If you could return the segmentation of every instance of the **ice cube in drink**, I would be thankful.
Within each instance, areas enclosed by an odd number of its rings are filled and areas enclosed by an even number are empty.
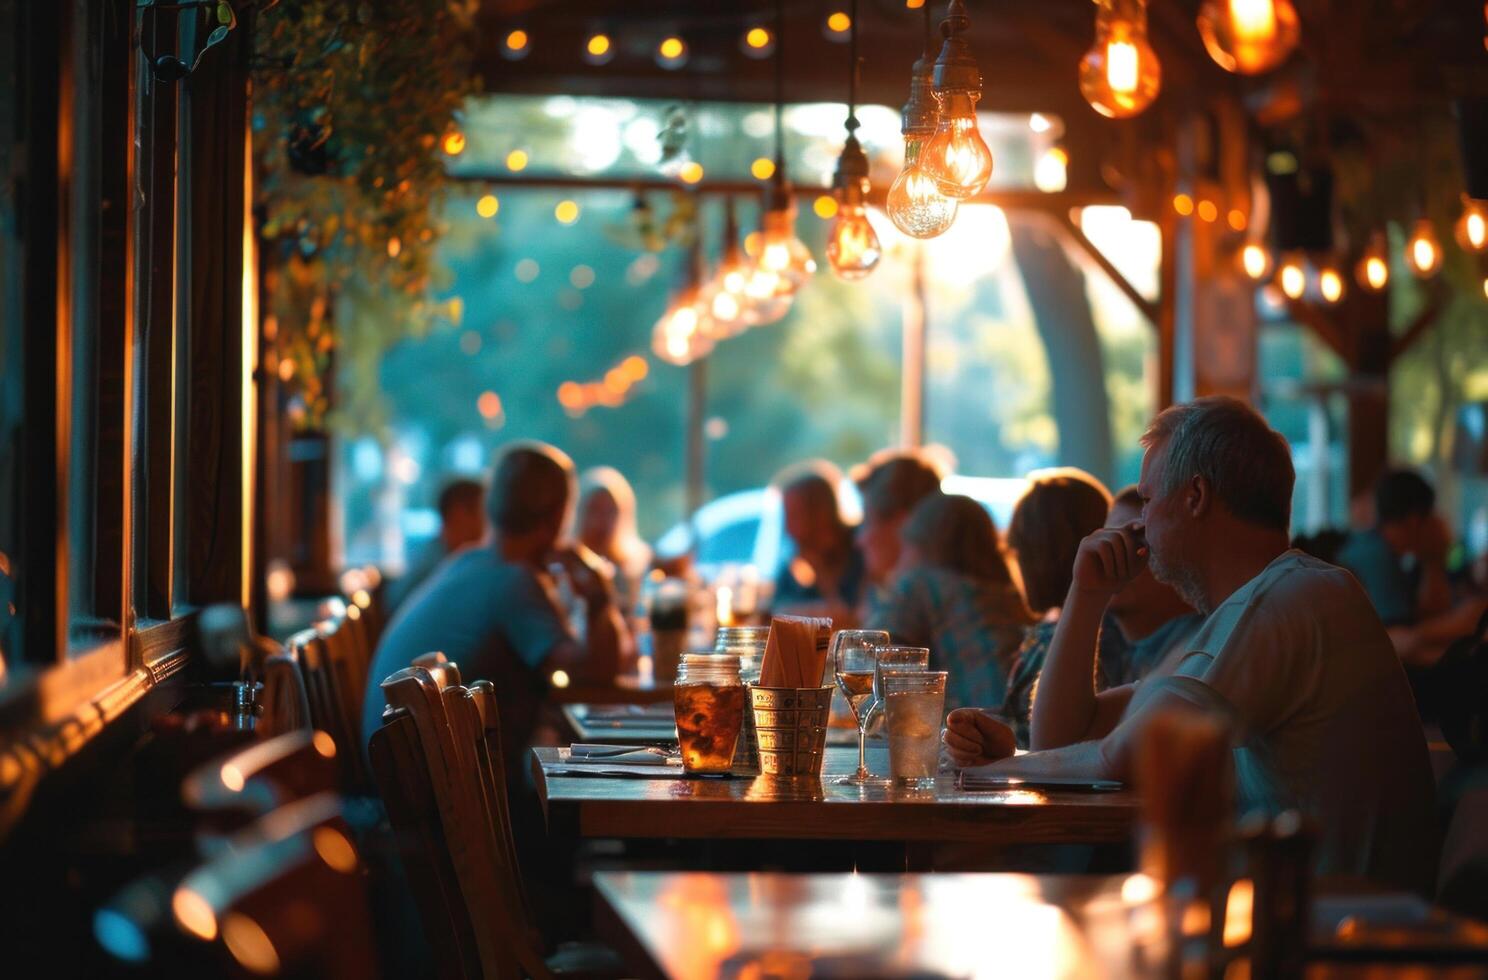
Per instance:
[[[944,695],[943,690],[895,690],[892,684],[885,696],[886,727],[888,736],[891,774],[895,780],[918,784],[932,780],[936,773],[939,751],[939,736]]]
[[[745,708],[745,688],[739,684],[718,685],[699,683],[678,685],[674,689],[674,709],[684,771],[691,773],[726,773],[730,771]]]

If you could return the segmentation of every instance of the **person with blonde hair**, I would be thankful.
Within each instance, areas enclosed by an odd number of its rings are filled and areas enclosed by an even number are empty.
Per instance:
[[[889,597],[877,610],[867,626],[888,631],[896,643],[930,648],[933,668],[950,672],[944,701],[948,710],[965,705],[1000,704],[1005,695],[1007,675],[1026,628],[1036,620],[1025,605],[1006,560],[994,520],[978,502],[966,496],[937,493],[921,499],[902,526],[899,572]]]
[[[1032,702],[1069,585],[1074,558],[1083,538],[1104,525],[1113,499],[1105,486],[1091,474],[1071,466],[1030,473],[1028,488],[1017,503],[1008,529],[1008,543],[1018,562],[1028,608],[1042,620],[1029,629],[1012,668],[1001,713],[1011,725],[1020,748],[1029,745]]]
[[[580,478],[575,537],[579,543],[610,564],[614,570],[613,580],[621,611],[630,615],[652,557],[651,549],[637,532],[636,499],[633,489],[622,473],[612,467],[600,466],[589,469]]]

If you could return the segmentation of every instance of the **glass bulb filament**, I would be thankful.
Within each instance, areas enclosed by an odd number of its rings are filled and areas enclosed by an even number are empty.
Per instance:
[[[976,97],[970,92],[953,91],[936,95],[940,108],[940,117],[936,131],[922,151],[923,168],[937,183],[941,194],[959,200],[973,197],[982,190],[990,179],[993,168],[993,157],[978,128],[975,106]]]
[[[1111,90],[1117,94],[1129,96],[1137,90],[1139,57],[1137,46],[1126,39],[1126,31],[1113,32],[1113,37],[1106,45],[1106,69],[1107,83]]]
[[[840,205],[828,238],[826,249],[828,260],[833,270],[841,279],[852,280],[863,278],[876,267],[882,255],[882,247],[861,203],[846,199]]]
[[[900,231],[915,238],[922,239],[932,238],[946,231],[955,220],[958,204],[956,200],[941,193],[937,181],[924,170],[921,161],[922,142],[911,138],[906,140],[904,168],[891,186],[886,200],[886,210],[891,220]]]

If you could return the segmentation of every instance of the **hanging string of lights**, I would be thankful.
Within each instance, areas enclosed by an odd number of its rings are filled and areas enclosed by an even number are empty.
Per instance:
[[[737,46],[749,58],[774,60],[774,159],[762,156],[751,164],[751,175],[766,184],[758,228],[741,251],[733,200],[728,201],[719,265],[705,282],[696,269],[657,325],[658,354],[682,364],[716,341],[784,317],[796,292],[815,273],[815,260],[795,232],[796,207],[784,157],[784,0],[775,0],[773,20],[745,19]],[[944,233],[956,220],[959,202],[977,196],[990,180],[995,160],[978,127],[976,105],[982,95],[980,70],[965,37],[971,25],[964,0],[948,0],[937,54],[931,47],[929,2],[906,0],[906,9],[922,11],[926,43],[912,67],[909,94],[900,116],[905,160],[886,196],[885,211],[901,233],[925,240]],[[868,159],[858,138],[859,26],[856,0],[845,10],[837,9],[822,23],[823,36],[849,45],[850,74],[845,137],[829,196],[819,197],[814,210],[832,221],[825,253],[834,274],[850,282],[868,275],[881,260],[882,246],[865,210],[870,187]],[[1079,64],[1079,90],[1095,111],[1110,118],[1126,119],[1144,113],[1161,92],[1162,66],[1148,39],[1147,0],[1096,0],[1094,41]],[[1225,71],[1256,76],[1280,68],[1300,46],[1302,24],[1293,0],[1203,0],[1196,15],[1197,32],[1212,60]],[[1172,204],[1181,217],[1224,223],[1241,236],[1234,258],[1239,273],[1256,284],[1271,282],[1285,297],[1299,300],[1307,294],[1333,305],[1345,297],[1350,279],[1332,257],[1296,252],[1275,257],[1249,223],[1248,208],[1230,207],[1179,193]],[[1446,256],[1433,222],[1421,216],[1412,225],[1403,250],[1403,264],[1420,280],[1437,276]],[[1352,268],[1352,281],[1365,292],[1383,292],[1392,281],[1388,243],[1383,231],[1374,232]],[[1488,255],[1488,202],[1465,197],[1452,233],[1457,245],[1468,254]],[[690,184],[701,178],[701,167],[686,175],[679,168],[688,164],[686,116],[674,108],[663,130],[662,170]],[[609,64],[619,53],[643,50],[629,37],[623,46],[600,24],[585,35],[581,57],[595,67]],[[670,71],[684,66],[692,53],[686,37],[673,32],[647,42],[657,64]],[[1068,153],[1056,143],[1041,156],[1035,184],[1048,192],[1061,189]],[[521,22],[507,26],[501,54],[513,61],[528,57],[537,40]],[[483,217],[494,217],[498,202],[488,194],[477,207]],[[446,151],[455,156],[463,147],[463,134],[448,134]],[[515,172],[527,164],[525,152],[515,151],[507,166]]]

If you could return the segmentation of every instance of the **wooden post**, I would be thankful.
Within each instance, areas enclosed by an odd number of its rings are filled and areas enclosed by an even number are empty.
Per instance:
[[[907,448],[917,448],[923,445],[925,437],[925,391],[926,357],[928,325],[924,246],[916,243],[914,249],[913,277],[911,289],[902,304],[902,355],[900,421],[900,444]]]

